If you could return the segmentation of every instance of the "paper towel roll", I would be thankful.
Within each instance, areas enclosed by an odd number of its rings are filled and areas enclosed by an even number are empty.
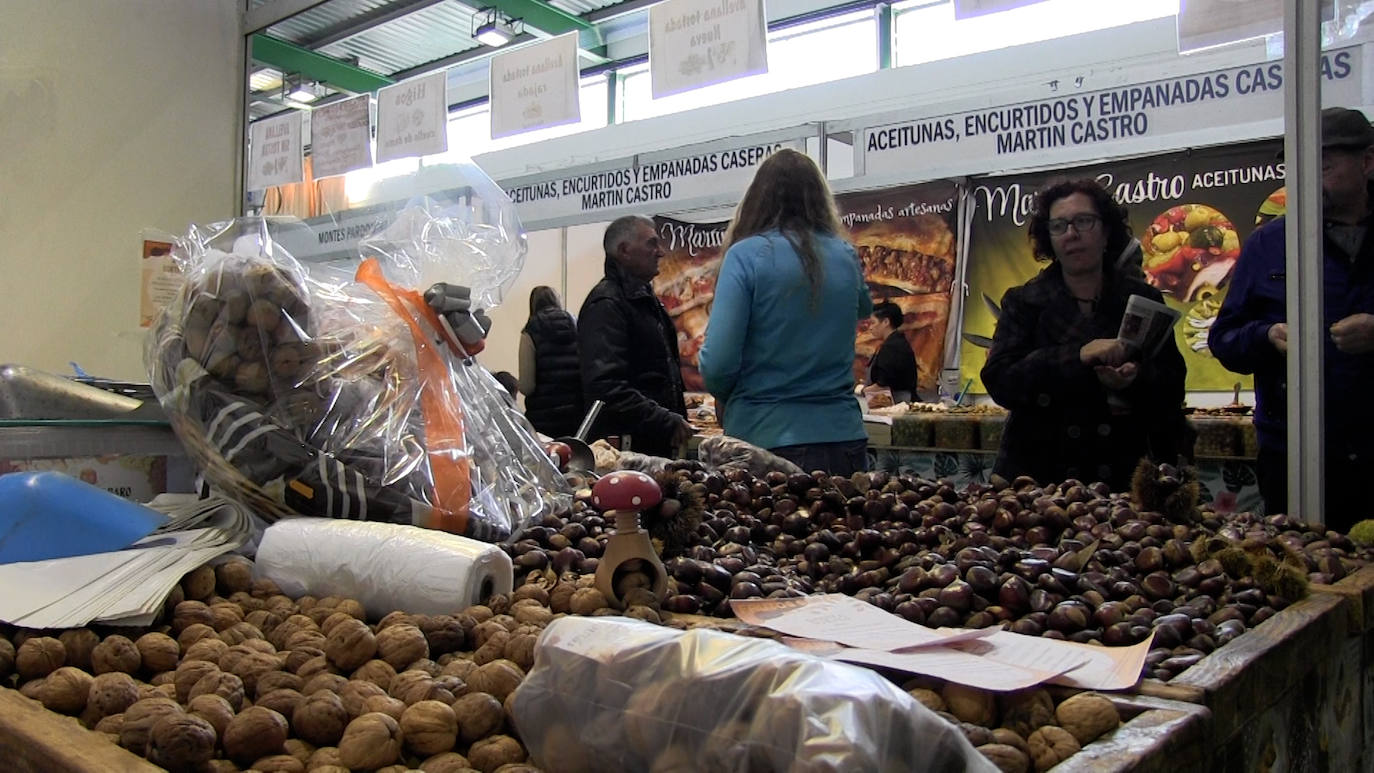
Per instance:
[[[359,600],[373,619],[397,610],[420,614],[448,614],[479,603],[494,593],[510,593],[514,581],[510,556],[496,546],[448,533],[408,525],[322,518],[293,518],[276,522],[265,531],[257,552],[256,565],[259,575],[272,580],[288,595],[340,596]]]

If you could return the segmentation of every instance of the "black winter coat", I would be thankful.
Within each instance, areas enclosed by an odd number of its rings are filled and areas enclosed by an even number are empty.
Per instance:
[[[918,379],[918,364],[905,333],[895,330],[884,341],[871,361],[869,377],[872,383],[888,388],[894,392],[904,392],[908,400],[916,399]]]
[[[568,312],[562,309],[550,307],[541,310],[530,318],[523,330],[532,340],[535,357],[534,391],[525,398],[525,415],[538,431],[551,437],[572,436],[575,432],[584,413],[576,322]]]
[[[1155,355],[1140,362],[1137,379],[1118,395],[1123,404],[1115,408],[1108,402],[1109,390],[1099,382],[1093,368],[1080,362],[1079,351],[1089,340],[1116,337],[1129,295],[1137,294],[1162,303],[1161,292],[1141,281],[1109,273],[1104,278],[1103,294],[1093,315],[1084,317],[1064,282],[1060,266],[1055,262],[1026,284],[1006,291],[993,340],[981,376],[991,398],[1010,411],[994,470],[1009,480],[1024,473],[1044,485],[1075,478],[1086,482],[1105,481],[1118,491],[1127,491],[1133,469],[1143,455],[1160,462],[1176,462],[1182,443],[1185,363],[1171,334]]]
[[[649,285],[626,275],[612,259],[606,259],[605,276],[585,299],[578,316],[578,334],[584,400],[589,404],[598,398],[606,403],[590,436],[630,435],[633,451],[665,457],[673,453],[671,438],[678,421],[685,420],[686,413],[675,327]]]

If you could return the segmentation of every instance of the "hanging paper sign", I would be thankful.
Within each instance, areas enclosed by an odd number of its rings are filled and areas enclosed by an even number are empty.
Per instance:
[[[447,117],[446,71],[440,71],[383,88],[378,93],[377,142],[377,159],[379,163],[402,158],[435,154],[447,151],[446,121]]]
[[[1245,40],[1282,32],[1285,0],[1181,0],[1177,22],[1179,52],[1186,52]],[[1334,18],[1333,0],[1323,0],[1321,10],[1323,22]]]
[[[253,123],[250,127],[249,162],[247,172],[247,190],[264,190],[270,187],[303,181],[303,155],[301,138],[302,114],[296,110],[286,114]]]
[[[953,0],[956,21],[957,20],[996,13],[1042,2],[1044,0]]]
[[[315,178],[335,176],[372,165],[370,125],[370,96],[361,95],[347,100],[314,109],[311,114],[311,154]]]
[[[649,8],[649,41],[652,94],[655,99],[672,94],[749,75],[767,72],[767,24],[762,0],[664,0]]]
[[[493,139],[533,130],[580,121],[578,50],[578,36],[576,31],[493,56],[490,63],[491,135]]]

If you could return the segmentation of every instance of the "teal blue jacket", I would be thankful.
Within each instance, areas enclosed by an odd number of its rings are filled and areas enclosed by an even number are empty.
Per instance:
[[[699,355],[699,367],[708,391],[725,407],[724,433],[764,448],[857,440],[866,437],[858,404],[853,394],[856,325],[872,312],[872,304],[853,246],[832,234],[815,236],[822,267],[821,290],[814,306],[797,251],[777,230],[749,237],[731,246],[723,261],[716,287],[705,340]]]

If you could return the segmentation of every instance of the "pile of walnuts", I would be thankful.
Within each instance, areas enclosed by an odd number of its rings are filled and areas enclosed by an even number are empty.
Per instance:
[[[995,693],[927,678],[916,678],[903,686],[913,698],[959,728],[976,749],[1006,773],[1049,770],[1121,723],[1121,717],[1114,703],[1098,693],[1077,693],[1057,702],[1051,690],[1039,687],[1008,693]]]
[[[545,626],[560,615],[622,615],[677,628],[697,626],[705,621],[664,612],[651,593],[629,595],[627,610],[615,610],[587,576],[534,573],[511,593],[448,615],[413,615],[395,611],[370,625],[359,601],[334,597],[287,598],[271,581],[253,579],[252,563],[237,557],[214,568],[203,567],[187,575],[168,600],[164,625],[148,631],[74,629],[58,632],[16,630],[0,640],[0,686],[15,686],[50,710],[77,718],[83,726],[171,771],[392,771],[537,773],[513,724],[509,699],[532,666],[535,641]],[[1044,688],[1000,695],[919,677],[903,686],[916,700],[959,727],[978,750],[1004,771],[1046,770],[1121,723],[1113,702],[1088,692],[1061,701]],[[740,634],[770,635],[745,627]]]
[[[516,734],[505,703],[532,664],[534,641],[552,616],[547,591],[536,583],[449,615],[412,615],[396,612],[370,624],[359,601],[335,597],[290,599],[268,580],[254,581],[250,562],[236,559],[187,574],[168,601],[164,625],[148,631],[75,629],[58,632],[15,630],[0,639],[0,686],[14,686],[52,711],[73,717],[97,734],[171,771],[336,771],[357,770],[510,773],[535,770]]]

